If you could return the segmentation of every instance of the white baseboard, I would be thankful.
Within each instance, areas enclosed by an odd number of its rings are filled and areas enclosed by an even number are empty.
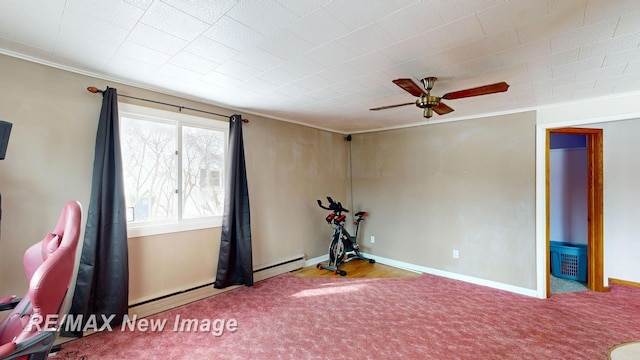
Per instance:
[[[300,269],[304,267],[306,262],[305,261],[304,256],[300,255],[301,256],[292,260],[289,260],[284,263],[274,266],[268,268],[263,270],[255,271],[254,274],[254,281],[257,282],[286,273],[292,271]]]
[[[447,278],[463,281],[470,283],[497,289],[528,296],[535,297],[539,297],[537,291],[507,284],[497,282],[465,275],[445,271],[421,266],[373,255],[369,254],[365,254],[365,256],[373,259],[380,263],[414,272],[430,274]]]
[[[140,318],[148,316],[228,291],[236,289],[241,286],[234,286],[223,289],[215,289],[212,284],[194,289],[130,307],[129,312],[130,316],[136,315]],[[537,291],[520,287],[459,274],[421,266],[370,254],[363,254],[366,256],[375,260],[379,263],[410,271],[435,275],[502,290],[533,297],[538,297]],[[274,265],[259,270],[254,273],[254,281],[257,282],[305,267],[314,265],[321,262],[328,260],[328,255],[324,255],[306,260],[301,256],[296,256],[283,262],[282,264]]]
[[[212,284],[208,284],[199,287],[145,302],[140,304],[129,307],[129,316],[137,315],[138,319],[168,310],[196,301],[200,300],[235,289],[241,286],[232,286],[222,289],[215,289]],[[254,270],[254,282],[258,282],[273,277],[295,270],[299,269],[305,266],[304,255],[296,255],[291,257],[283,259],[277,262],[259,266],[259,269]]]
[[[323,255],[318,257],[306,260],[304,264],[304,267],[309,267],[307,266],[315,265],[321,262],[328,261],[329,256],[328,255]]]

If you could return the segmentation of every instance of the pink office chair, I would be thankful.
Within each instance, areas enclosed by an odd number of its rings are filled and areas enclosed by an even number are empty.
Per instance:
[[[0,324],[0,360],[19,359],[46,359],[56,337],[70,281],[75,270],[75,257],[80,233],[82,212],[80,203],[70,200],[65,205],[54,230],[41,241],[31,246],[24,254],[24,267],[29,283],[28,292],[21,300],[13,296],[0,297],[0,310],[14,309]]]

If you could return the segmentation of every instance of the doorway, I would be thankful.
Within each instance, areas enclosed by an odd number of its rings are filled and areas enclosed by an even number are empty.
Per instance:
[[[587,288],[593,291],[605,292],[609,289],[604,286],[603,249],[603,162],[602,129],[572,128],[561,128],[559,129],[547,129],[546,134],[546,261],[547,267],[546,278],[547,290],[546,288],[547,297],[551,297],[550,280],[551,259],[550,254],[551,249],[550,202],[550,164],[551,134],[569,134],[586,136],[587,189],[586,210],[587,210],[586,225],[587,249]]]

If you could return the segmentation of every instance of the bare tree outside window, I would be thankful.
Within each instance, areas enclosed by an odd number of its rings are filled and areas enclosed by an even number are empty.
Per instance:
[[[176,146],[175,125],[122,117],[121,122],[121,144],[123,156],[124,179],[127,208],[133,209],[134,221],[160,221],[173,218],[176,213],[175,189],[177,185],[176,176]]]
[[[190,218],[208,216],[217,216],[222,214],[223,208],[224,193],[220,178],[224,164],[224,137],[222,132],[209,129],[182,126],[182,192],[183,218]]]
[[[182,219],[202,218],[222,215],[224,195],[222,176],[225,154],[225,133],[220,130],[159,121],[143,120],[137,118],[121,116],[121,144],[123,156],[124,179],[128,221],[133,223],[160,222],[178,222]],[[181,149],[177,149],[180,133]],[[182,207],[181,212],[177,211],[180,203]]]

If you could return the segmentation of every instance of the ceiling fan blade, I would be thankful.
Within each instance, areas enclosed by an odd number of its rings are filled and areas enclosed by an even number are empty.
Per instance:
[[[412,79],[404,78],[403,79],[399,79],[393,80],[393,83],[400,87],[414,96],[418,97],[424,94],[426,94],[424,90],[417,85]]]
[[[433,111],[437,113],[439,115],[443,115],[454,111],[454,109],[453,109],[447,105],[441,102],[437,105],[438,106],[433,107]]]
[[[401,104],[393,105],[386,106],[374,108],[368,110],[375,111],[387,109],[404,106],[409,105],[413,105],[416,103],[414,102],[408,102],[410,103],[405,103]]]
[[[505,82],[501,82],[493,84],[457,91],[451,92],[444,95],[440,98],[449,100],[490,94],[507,91],[509,85]]]

